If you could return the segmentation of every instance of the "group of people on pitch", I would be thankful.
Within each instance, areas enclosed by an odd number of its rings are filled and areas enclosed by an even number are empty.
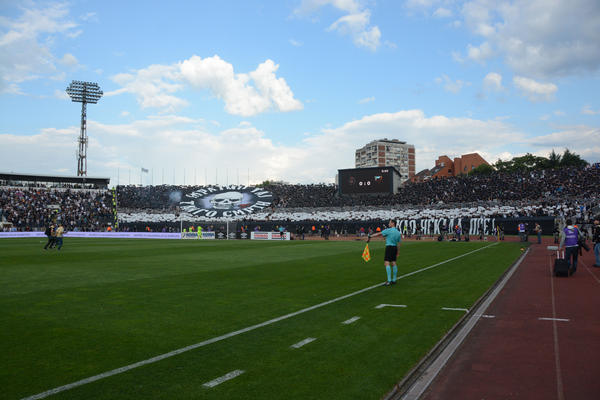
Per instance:
[[[49,247],[51,249],[56,247],[58,251],[61,250],[63,243],[64,228],[61,222],[57,226],[53,223],[46,227],[45,234],[48,238],[46,245],[44,246],[44,250],[48,250]]]

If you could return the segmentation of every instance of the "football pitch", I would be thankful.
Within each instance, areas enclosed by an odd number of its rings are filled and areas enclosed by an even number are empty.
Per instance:
[[[371,242],[372,260],[366,264],[361,257],[365,242],[349,241],[290,241],[282,242],[104,239],[65,239],[63,250],[44,251],[40,239],[0,239],[0,342],[3,358],[0,378],[4,399],[22,399],[39,394],[50,399],[377,399],[389,391],[465,313],[442,308],[469,308],[521,254],[519,242],[406,242],[400,246],[398,284],[384,288],[383,242]]]

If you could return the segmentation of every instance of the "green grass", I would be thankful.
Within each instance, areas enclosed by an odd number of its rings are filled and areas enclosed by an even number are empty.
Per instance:
[[[383,242],[371,243],[374,258],[367,264],[360,258],[365,242],[287,242],[66,239],[63,251],[44,251],[39,239],[1,239],[0,244],[0,340],[4,362],[0,371],[0,383],[6,398],[22,398],[272,319],[384,282]],[[401,280],[393,287],[380,287],[302,314],[152,364],[53,395],[57,399],[199,399],[350,399],[377,399],[392,388],[463,315],[459,312],[441,311],[441,307],[470,307],[521,254],[519,243],[501,243]],[[399,259],[399,276],[491,244],[483,242],[455,243],[403,243]],[[210,390],[201,385],[238,368],[247,372]],[[299,349],[290,349],[291,345],[310,336],[318,339]],[[374,309],[380,303],[405,304],[409,307]],[[362,318],[350,326],[340,324],[355,315]]]

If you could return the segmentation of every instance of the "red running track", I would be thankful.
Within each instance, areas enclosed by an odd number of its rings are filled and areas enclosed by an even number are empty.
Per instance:
[[[533,244],[528,255],[485,313],[496,317],[480,320],[422,397],[427,400],[442,399],[446,400],[543,399],[600,399],[600,268],[594,268],[594,251],[585,252],[580,256],[576,274],[568,278],[559,278],[551,276],[553,260],[545,246],[553,244],[550,238],[541,245]]]

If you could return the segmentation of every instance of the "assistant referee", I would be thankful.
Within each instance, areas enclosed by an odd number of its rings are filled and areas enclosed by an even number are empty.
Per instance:
[[[369,236],[366,242],[369,242],[371,237],[384,236],[386,240],[384,263],[387,274],[387,280],[385,284],[387,286],[395,284],[397,279],[397,273],[398,269],[396,263],[398,252],[398,244],[401,240],[401,232],[396,228],[396,224],[395,220],[390,220],[388,224],[388,228],[382,231]],[[392,267],[389,267],[391,263]],[[391,276],[393,271],[393,277]]]

